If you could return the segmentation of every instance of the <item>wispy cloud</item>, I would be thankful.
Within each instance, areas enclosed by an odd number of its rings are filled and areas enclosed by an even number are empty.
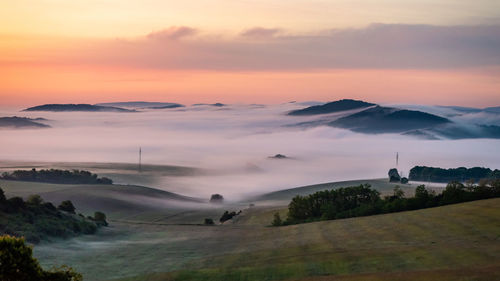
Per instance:
[[[325,30],[312,34],[293,35],[277,28],[265,28],[259,27],[245,30],[235,36],[202,33],[196,28],[183,26],[169,28],[151,33],[139,38],[97,41],[92,44],[81,44],[74,47],[42,53],[44,55],[29,54],[24,56],[49,63],[82,64],[176,70],[196,69],[201,70],[286,71],[352,68],[413,69],[442,69],[493,66],[500,66],[500,25],[458,26],[407,25],[401,24],[373,24],[363,29],[341,29]],[[179,40],[187,37],[191,40]]]
[[[247,29],[240,33],[241,36],[249,38],[259,38],[257,39],[271,38],[279,34],[282,30],[277,28],[273,28],[253,27],[255,28]]]
[[[152,32],[145,36],[149,39],[162,40],[168,39],[166,40],[176,40],[185,37],[187,37],[195,35],[198,31],[197,29],[185,26],[175,26],[165,29],[161,30]]]

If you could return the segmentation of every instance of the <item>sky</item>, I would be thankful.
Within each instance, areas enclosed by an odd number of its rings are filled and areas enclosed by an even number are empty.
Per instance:
[[[279,103],[295,100],[331,101],[342,98],[354,98],[383,103],[439,104],[484,107],[500,105],[500,1],[428,0],[265,0],[244,1],[202,0],[169,1],[161,0],[19,0],[0,2],[0,106],[29,106],[45,103],[90,103],[139,100],[189,103],[210,102],[239,103]]]

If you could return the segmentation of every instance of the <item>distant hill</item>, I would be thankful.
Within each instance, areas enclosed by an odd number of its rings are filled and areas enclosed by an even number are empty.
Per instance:
[[[492,107],[484,108],[483,111],[491,113],[496,113],[500,114],[500,106],[498,107]]]
[[[500,179],[500,170],[492,170],[488,168],[480,167],[467,168],[463,167],[446,169],[436,167],[418,166],[414,166],[410,171],[409,175],[409,179],[413,181],[449,182],[454,181],[462,182],[470,180],[477,182],[483,179]]]
[[[419,111],[407,110],[403,110],[387,107],[376,106],[354,114],[343,117],[329,123],[330,126],[348,129],[358,132],[365,133],[400,133],[420,129],[431,128],[437,126],[451,123],[451,121],[445,118],[435,115]]]
[[[176,103],[162,102],[150,102],[138,101],[135,101],[131,102],[119,102],[99,103],[95,105],[100,106],[115,107],[136,108],[145,108],[158,109],[171,108],[184,107],[184,105]]]
[[[197,104],[193,104],[193,106],[204,106],[202,105],[208,106],[221,107],[228,106],[225,104],[220,103],[208,104],[203,103],[199,103]]]
[[[46,104],[44,105],[36,106],[25,109],[22,111],[41,111],[62,112],[137,112],[134,110],[109,106],[104,106],[85,104]]]
[[[51,126],[41,123],[37,122],[39,121],[47,121],[47,120],[43,118],[39,118],[33,119],[32,118],[20,117],[15,116],[13,117],[0,117],[0,127],[24,128],[48,128]]]
[[[287,114],[290,115],[297,116],[304,115],[313,115],[333,113],[343,111],[364,108],[376,105],[374,104],[362,101],[349,99],[344,99],[337,101],[331,102],[321,105],[316,105],[312,106],[302,109],[292,111]]]

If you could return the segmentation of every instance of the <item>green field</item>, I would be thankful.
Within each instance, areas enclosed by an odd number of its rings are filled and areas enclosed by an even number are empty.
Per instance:
[[[64,263],[83,273],[86,280],[395,280],[500,280],[500,199],[485,200],[422,210],[332,221],[326,221],[281,227],[269,227],[274,212],[278,211],[285,217],[287,197],[304,192],[312,192],[334,186],[346,186],[368,182],[383,193],[391,190],[393,185],[384,180],[369,180],[311,186],[265,195],[254,201],[255,207],[248,208],[248,202],[216,206],[174,194],[139,186],[117,185],[110,186],[78,185],[64,185],[0,181],[0,185],[8,196],[25,196],[38,192],[46,201],[72,199],[78,211],[87,212],[97,209],[109,213],[110,227],[102,229],[96,234],[36,245],[34,253],[45,268]],[[242,209],[242,214],[224,225],[208,226],[200,225],[207,216],[217,220],[225,209],[236,211]],[[411,192],[415,186],[405,186],[407,192]]]

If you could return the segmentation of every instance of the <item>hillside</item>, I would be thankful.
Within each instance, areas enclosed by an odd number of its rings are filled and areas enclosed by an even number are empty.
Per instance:
[[[66,201],[62,211],[54,206],[51,202],[44,202],[43,198],[38,195],[31,195],[26,202],[19,197],[6,198],[2,189],[0,187],[0,234],[4,234],[13,235],[19,237],[25,237],[28,242],[37,243],[42,240],[46,240],[57,238],[66,238],[83,234],[92,234],[96,233],[98,227],[102,225],[108,225],[105,221],[105,215],[103,221],[97,221],[90,217],[85,217],[82,215],[76,215],[75,210],[69,201]]]
[[[184,105],[176,103],[162,102],[152,102],[138,101],[134,101],[132,102],[119,102],[99,103],[95,105],[100,106],[115,107],[136,108],[136,109],[141,108],[149,108],[156,109],[167,108],[171,108],[184,107]]]
[[[365,133],[400,133],[408,131],[429,128],[451,123],[451,121],[445,118],[424,112],[411,110],[400,110],[400,109],[377,106],[351,115],[349,115],[338,119],[329,123],[330,126],[348,129],[358,132]]]
[[[333,113],[337,112],[350,110],[370,107],[376,105],[374,104],[361,101],[349,99],[345,99],[337,101],[331,102],[321,105],[316,105],[312,106],[302,109],[292,111],[286,114],[294,116],[309,115],[315,115]]]
[[[12,117],[0,117],[0,129],[1,127],[14,128],[50,128],[50,126],[39,122],[40,121],[47,121],[46,119],[42,118],[38,118],[34,119],[25,117],[19,117],[16,116]]]
[[[294,188],[281,190],[261,195],[253,199],[257,202],[262,201],[277,201],[281,202],[281,205],[287,205],[293,197],[300,195],[302,196],[314,193],[319,191],[341,187],[352,186],[363,184],[369,184],[375,189],[384,194],[392,192],[393,188],[397,185],[401,186],[408,194],[412,194],[413,190],[416,187],[412,185],[403,185],[399,183],[392,183],[385,179],[368,179],[364,180],[354,180],[337,182],[325,183]]]
[[[25,109],[22,111],[40,111],[61,112],[135,112],[135,110],[109,106],[102,106],[87,104],[46,104],[44,105],[36,106]]]
[[[183,266],[164,260],[166,250],[170,248],[168,239],[158,244],[156,249],[151,248],[146,256],[135,255],[143,266],[157,259],[156,268],[168,268],[174,272],[141,274],[119,280],[319,280],[335,280],[339,277],[346,280],[382,280],[394,278],[398,280],[421,280],[431,276],[435,280],[495,280],[500,278],[500,243],[497,236],[500,230],[498,219],[500,212],[500,199],[491,199],[436,208],[383,215],[313,223],[276,228],[271,228],[247,223],[259,221],[271,221],[274,211],[262,212],[249,210],[237,224],[226,227],[201,227],[200,235],[179,245],[177,254],[184,253],[181,248],[199,249],[195,256],[188,258],[187,264]],[[174,232],[176,228],[157,228],[157,231]],[[150,268],[155,271],[163,270]]]
[[[184,196],[174,193],[146,187],[130,185],[90,184],[58,184],[31,182],[0,180],[0,186],[8,196],[18,196],[26,198],[30,195],[35,193],[40,195],[47,201],[57,204],[65,200],[71,200],[76,208],[84,212],[92,212],[96,210],[103,211],[111,218],[122,218],[139,214],[142,212],[155,211],[160,211],[165,212],[170,209],[178,209],[182,202],[192,207],[203,202],[202,200]]]

